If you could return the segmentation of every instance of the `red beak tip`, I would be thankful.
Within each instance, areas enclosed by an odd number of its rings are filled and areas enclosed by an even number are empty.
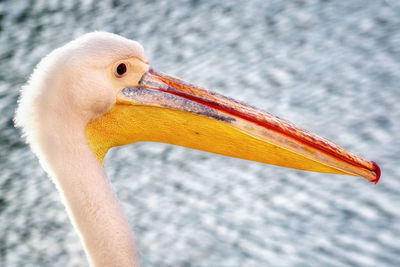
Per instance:
[[[370,182],[374,182],[374,184],[377,184],[381,176],[381,171],[379,166],[376,162],[372,161],[372,163],[374,167],[373,171],[376,175],[376,178]]]

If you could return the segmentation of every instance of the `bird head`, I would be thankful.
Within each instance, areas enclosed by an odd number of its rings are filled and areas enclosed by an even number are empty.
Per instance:
[[[88,144],[97,158],[101,163],[109,148],[140,141],[162,142],[244,159],[298,169],[321,172],[343,174],[363,177],[370,181],[377,182],[380,176],[380,170],[377,164],[354,154],[325,139],[265,112],[248,105],[154,70],[147,61],[142,46],[136,42],[111,33],[97,32],[87,34],[53,51],[39,63],[26,86],[23,87],[15,123],[23,128],[28,141],[35,151],[41,148],[34,148],[37,139],[48,138],[50,134],[57,138],[57,130],[42,125],[54,125],[83,131]],[[72,128],[70,121],[78,126]]]

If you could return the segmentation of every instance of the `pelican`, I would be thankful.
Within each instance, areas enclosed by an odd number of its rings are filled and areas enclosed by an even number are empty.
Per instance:
[[[29,145],[56,186],[74,227],[78,233],[91,266],[137,266],[139,262],[131,228],[103,169],[103,159],[110,148],[141,141],[162,142],[244,159],[292,168],[317,172],[342,174],[362,177],[376,184],[380,177],[380,169],[377,164],[354,154],[325,139],[258,109],[157,71],[150,67],[142,47],[139,43],[111,33],[93,32],[84,35],[55,50],[40,61],[26,85],[22,87],[15,119],[16,126],[21,128]]]

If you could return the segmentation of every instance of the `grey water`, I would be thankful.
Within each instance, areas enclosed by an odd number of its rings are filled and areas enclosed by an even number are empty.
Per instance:
[[[327,0],[175,1],[42,1],[36,0],[20,1],[2,0],[0,7],[0,266],[88,266],[79,240],[70,223],[54,186],[47,177],[13,125],[13,116],[19,90],[39,60],[53,49],[87,32],[101,30],[117,33],[142,43],[154,68],[251,104],[300,125],[380,164],[382,171],[381,180],[376,186],[360,178],[298,171],[157,143],[139,143],[111,150],[105,161],[105,167],[134,230],[142,266],[400,266],[400,2],[395,0],[373,0],[331,1]]]

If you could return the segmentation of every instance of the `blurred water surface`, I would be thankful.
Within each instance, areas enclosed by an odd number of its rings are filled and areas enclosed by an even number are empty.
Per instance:
[[[164,144],[140,143],[111,150],[104,165],[135,230],[142,266],[400,266],[400,87],[400,2],[395,0],[377,1],[356,0],[348,1],[281,1],[195,1],[43,1],[9,1],[0,2],[0,266],[87,266],[86,260],[77,236],[69,222],[56,190],[14,128],[12,120],[19,88],[24,83],[39,60],[53,49],[86,32],[101,30],[117,33],[142,43],[151,62],[155,68],[244,101],[301,125],[379,163],[383,171],[383,177],[377,186],[353,177],[303,172],[220,156]]]

